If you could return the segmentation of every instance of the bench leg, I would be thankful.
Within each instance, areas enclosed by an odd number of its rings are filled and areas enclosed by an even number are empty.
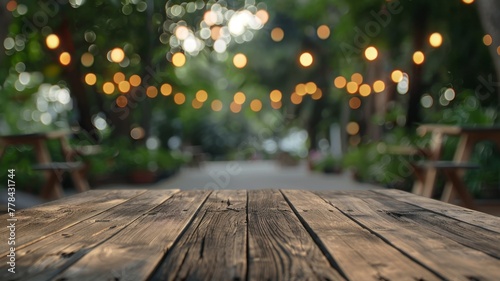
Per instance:
[[[71,173],[72,179],[78,192],[82,192],[87,191],[89,190],[89,186],[87,181],[85,177],[82,174],[82,170],[72,170]]]
[[[457,170],[447,169],[445,169],[445,173],[452,185],[454,191],[457,192],[465,207],[472,209],[475,209],[475,205],[473,201],[473,199],[457,172],[459,172]]]
[[[63,191],[61,186],[59,182],[59,178],[56,171],[51,171],[50,174],[49,178],[46,183],[42,188],[41,195],[42,198],[49,200],[62,198],[63,194]]]

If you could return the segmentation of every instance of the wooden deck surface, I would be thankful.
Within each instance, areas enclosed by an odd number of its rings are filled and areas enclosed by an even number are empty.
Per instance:
[[[188,191],[168,190],[95,190],[17,212],[16,233],[16,274],[7,271],[6,255],[10,252],[6,242],[10,231],[4,226],[0,230],[4,242],[0,244],[0,280],[231,280],[426,280],[500,280],[500,218],[396,190],[350,191],[254,190],[192,190]],[[4,223],[8,217],[2,216]]]

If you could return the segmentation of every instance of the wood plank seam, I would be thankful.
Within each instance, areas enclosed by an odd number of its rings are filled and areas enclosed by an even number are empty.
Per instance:
[[[348,218],[377,237],[396,250],[414,262],[426,269],[440,278],[444,280],[446,280],[446,279],[443,275],[429,267],[424,264],[414,257],[410,255],[392,243],[386,238],[380,234],[372,230],[368,227],[334,205],[328,200],[322,197],[321,197],[325,202],[333,207],[343,214]]]
[[[190,220],[183,230],[181,231],[172,244],[170,248],[168,248],[164,255],[159,261],[148,277],[147,276],[146,280],[154,280],[155,275],[158,274],[158,271],[161,266],[167,258],[169,251],[177,246],[179,242],[187,231],[192,225],[201,210],[213,192],[214,191],[210,191],[194,213]],[[184,262],[187,257],[187,254],[183,259],[182,264],[184,264]],[[182,270],[179,266],[178,271]],[[178,275],[178,272],[176,272],[176,275]],[[199,224],[196,226],[199,227]],[[205,214],[202,215],[205,216]]]
[[[461,220],[455,217],[447,215],[446,213],[436,211],[430,208],[427,208],[416,203],[409,202],[401,200],[395,197],[392,197],[382,192],[379,192],[375,190],[370,190],[370,192],[372,192],[376,194],[382,195],[388,198],[396,200],[413,206],[418,207],[438,215],[441,215],[446,217],[472,226],[481,228],[485,230],[493,231],[492,229],[486,228],[482,226],[470,223],[470,222],[463,220]],[[430,200],[434,200],[441,203],[449,204],[451,203],[443,202],[431,198],[427,198]],[[478,211],[473,211],[476,212],[480,212]],[[451,206],[456,206],[454,205],[453,205]]]
[[[60,229],[56,230],[53,232],[43,235],[36,239],[16,247],[16,250],[19,250],[38,242],[39,242],[44,239],[59,232],[61,232],[71,227],[76,225],[82,221],[78,221],[68,225]],[[125,203],[135,198],[136,197],[141,195],[148,191],[145,190],[144,191],[136,195],[131,197],[124,201],[118,204],[102,210],[84,219],[85,220],[90,219],[103,213],[104,212],[109,210],[115,207]],[[1,254],[0,255],[6,255],[10,252],[6,252]],[[86,191],[89,192],[91,191]]]
[[[342,269],[340,267],[326,248],[326,247],[320,239],[316,234],[299,214],[297,210],[287,197],[283,192],[281,189],[279,190],[283,197],[303,226],[312,238],[323,254],[329,262],[332,267],[339,272],[340,275],[347,280],[349,280],[349,279]]]

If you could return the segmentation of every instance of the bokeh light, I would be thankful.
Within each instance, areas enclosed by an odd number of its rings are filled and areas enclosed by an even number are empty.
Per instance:
[[[483,36],[483,41],[484,45],[489,46],[493,43],[493,41],[491,35],[487,34]]]
[[[303,52],[300,56],[299,58],[300,64],[304,67],[308,67],[312,65],[313,61],[313,57],[311,53],[307,52]]]
[[[113,75],[113,81],[117,84],[118,84],[123,81],[124,81],[126,77],[124,76],[126,75],[121,72],[118,72]]]
[[[195,99],[202,103],[205,102],[208,98],[208,93],[204,90],[200,90],[196,93],[195,98]]]
[[[270,100],[273,102],[277,102],[281,101],[282,97],[282,95],[281,91],[277,90],[274,90],[270,92]]]
[[[177,105],[181,105],[185,103],[186,98],[184,94],[182,93],[176,93],[174,96],[174,101]]]
[[[211,102],[211,106],[212,110],[217,112],[222,110],[223,106],[222,102],[219,100],[214,100]]]
[[[443,39],[441,34],[437,32],[433,33],[432,33],[429,38],[429,42],[432,47],[438,47],[442,45]]]
[[[297,105],[301,103],[303,99],[303,96],[301,96],[294,92],[290,97],[290,99],[292,103]]]
[[[177,53],[175,53],[172,57],[172,61],[173,65],[177,67],[181,67],[185,65],[186,61],[186,58],[184,54],[179,52]]]
[[[246,97],[244,93],[242,92],[238,92],[236,93],[235,93],[233,98],[234,102],[235,103],[239,105],[241,105],[246,101]]]
[[[69,65],[71,62],[71,56],[68,52],[64,52],[60,54],[59,59],[60,63],[65,66]]]
[[[473,0],[462,0],[463,3],[467,4],[471,4],[475,1]]]
[[[233,58],[233,64],[238,68],[244,68],[246,66],[247,62],[247,58],[244,54],[240,53],[237,53]]]
[[[81,62],[83,66],[88,67],[92,66],[94,62],[94,56],[90,53],[86,52],[88,53],[84,53],[81,58]]]
[[[312,94],[316,92],[318,88],[317,89],[317,85],[313,82],[307,82],[305,85],[307,95],[308,94]]]
[[[259,112],[262,108],[262,102],[260,100],[256,99],[255,99],[251,101],[250,106],[251,110],[255,112]]]
[[[104,93],[109,95],[114,93],[115,89],[115,85],[111,82],[107,82],[103,84],[103,91]]]
[[[358,123],[356,122],[349,122],[346,126],[346,130],[349,135],[355,135],[359,133],[360,128]]]
[[[95,74],[93,73],[89,73],[85,75],[85,83],[91,86],[96,84],[97,80],[97,78]]]
[[[128,102],[128,99],[124,96],[119,96],[116,100],[116,102],[117,106],[122,108],[127,106]]]
[[[398,83],[403,79],[403,75],[402,71],[398,70],[394,70],[391,74],[391,79],[394,83]]]
[[[424,54],[420,51],[416,51],[413,55],[413,60],[415,64],[419,65],[423,63],[425,59],[425,58]]]
[[[162,84],[160,88],[160,91],[163,96],[169,96],[172,92],[173,89],[171,85],[167,83],[163,84]]]
[[[135,127],[130,131],[130,135],[133,139],[137,140],[141,139],[145,137],[145,130],[141,127]]]
[[[317,89],[311,96],[312,99],[315,100],[319,100],[322,96],[323,94],[321,89],[319,88],[317,88]]]
[[[130,85],[136,87],[140,85],[142,81],[141,77],[138,75],[135,74],[133,75],[129,78]]]
[[[322,25],[317,28],[317,36],[321,39],[325,40],[326,39],[330,36],[330,28],[326,25]]]
[[[272,29],[271,33],[271,37],[273,41],[278,42],[282,41],[284,37],[284,33],[283,29],[277,27],[273,29]]]
[[[124,81],[119,82],[118,87],[119,91],[123,93],[125,93],[129,92],[131,87],[130,88],[130,83],[128,81],[124,80]]]
[[[110,55],[111,61],[116,63],[120,63],[124,60],[125,56],[124,50],[118,47],[113,49],[112,48]]]
[[[336,88],[340,89],[345,87],[347,82],[345,78],[343,76],[339,76],[334,79],[334,84]]]
[[[361,85],[363,81],[363,76],[359,73],[355,73],[351,75],[351,81],[357,83],[359,85]]]
[[[58,36],[54,34],[49,34],[51,35],[48,35],[45,41],[46,41],[46,44],[49,49],[56,49],[60,44],[60,40]]]
[[[146,95],[150,98],[155,98],[158,94],[158,89],[154,86],[149,86],[146,90]]]
[[[241,104],[239,104],[234,101],[232,103],[231,101],[230,108],[231,112],[235,113],[239,113],[241,110]]]
[[[199,109],[203,106],[203,102],[198,101],[200,100],[194,99],[193,98],[191,105],[192,103],[192,107],[195,109]]]
[[[346,86],[347,92],[351,94],[355,94],[357,92],[358,88],[358,84],[355,82],[351,81],[346,84]]]
[[[295,88],[295,92],[300,96],[304,96],[306,93],[306,88],[305,84],[301,83],[297,84]]]
[[[382,80],[378,80],[373,83],[373,89],[375,93],[380,93],[384,91],[385,89],[385,84]]]
[[[280,109],[282,106],[282,102],[280,101],[278,102],[271,102],[271,107],[274,109]]]
[[[359,86],[359,94],[364,97],[369,96],[371,93],[371,89],[370,85],[367,84],[363,84]]]
[[[370,61],[371,61],[375,60],[378,56],[378,51],[375,47],[371,46],[369,46],[365,51],[364,53],[366,58]]]
[[[357,97],[353,97],[349,99],[349,107],[352,109],[358,109],[361,105],[361,99]]]

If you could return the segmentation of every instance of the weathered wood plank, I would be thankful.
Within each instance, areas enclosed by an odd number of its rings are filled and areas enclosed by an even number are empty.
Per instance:
[[[500,233],[469,224],[457,219],[452,218],[424,209],[419,209],[415,211],[408,212],[408,207],[414,208],[416,206],[401,201],[395,200],[382,194],[373,192],[369,192],[366,196],[379,202],[384,205],[384,211],[389,212],[400,220],[409,221],[415,223],[423,230],[434,232],[457,242],[461,244],[500,259]]]
[[[167,251],[185,230],[209,195],[211,191],[187,191],[178,193],[162,204],[150,210],[143,216],[133,222],[106,242],[91,250],[82,258],[66,270],[54,278],[57,280],[75,280],[82,281],[87,280],[91,281],[98,280],[144,280],[150,276]],[[128,216],[137,212],[126,210]]]
[[[36,241],[38,241],[54,233],[59,232],[81,221],[92,217],[145,192],[144,190],[127,190],[117,191],[93,190],[51,202],[28,209],[22,210],[16,213],[16,230],[17,234],[16,241],[16,248],[19,249]],[[7,253],[8,249],[7,243],[0,243],[0,252],[2,255]],[[0,237],[6,237],[8,229],[2,228],[0,231]],[[7,218],[4,214],[0,219],[3,221]]]
[[[404,202],[441,214],[476,226],[484,228],[500,233],[500,217],[491,216],[491,215],[450,204],[445,203],[441,201],[419,196],[399,190],[392,189],[390,190],[374,190],[373,192],[385,195],[398,200]]]
[[[469,248],[443,236],[429,231],[423,232],[420,225],[407,220],[401,220],[399,215],[413,212],[420,208],[408,204],[408,207],[395,213],[384,209],[387,207],[371,198],[360,199],[359,193],[353,193],[349,195],[333,192],[318,192],[321,196],[352,219],[420,263],[445,279],[456,280],[496,280],[500,274],[500,261],[482,252]]]
[[[249,243],[248,280],[344,280],[343,276],[331,265],[299,220],[292,211],[280,192],[276,190],[253,190],[248,192],[248,239]]]
[[[188,230],[168,253],[151,280],[211,280],[218,281],[226,280],[230,281],[246,279],[247,261],[246,253],[247,239],[246,206],[247,200],[246,191],[242,190],[236,191],[225,190],[213,192],[196,216]]]
[[[16,258],[16,275],[14,276],[6,270],[6,264],[0,264],[0,280],[6,280],[13,277],[17,280],[51,280],[59,273],[74,263],[89,252],[98,245],[102,243],[131,224],[139,218],[146,216],[147,213],[169,198],[177,191],[169,190],[160,190],[158,191],[148,191],[125,202],[103,212],[91,218],[82,221],[65,229],[64,231],[52,234],[34,244],[29,245],[17,251]],[[104,261],[97,259],[102,263]],[[138,227],[136,230],[141,231]]]
[[[338,210],[327,203],[322,198],[308,191],[290,190],[282,190],[287,201],[291,204],[292,208],[325,251],[327,251],[333,260],[350,280],[433,280],[441,280],[437,276],[412,260],[384,241],[356,223]]]

